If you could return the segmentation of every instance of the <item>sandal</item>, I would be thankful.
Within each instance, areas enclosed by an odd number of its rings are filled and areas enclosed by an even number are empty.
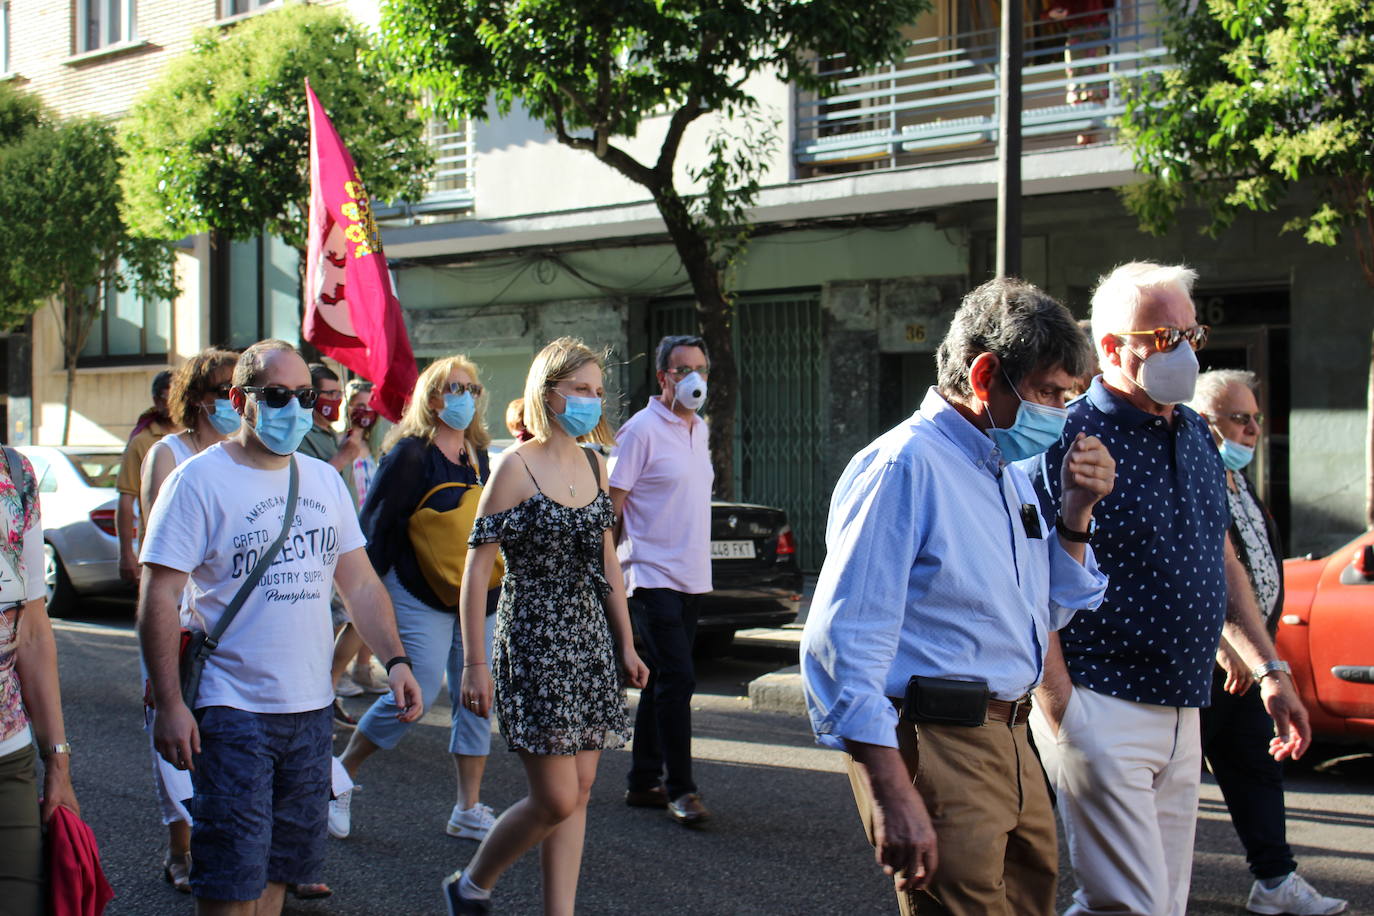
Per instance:
[[[169,852],[165,857],[163,870],[164,880],[178,892],[189,894],[191,890],[189,875],[191,860],[190,854],[174,855]]]
[[[322,899],[332,896],[332,890],[326,883],[308,883],[306,884],[288,884],[288,890],[299,899],[304,900]]]

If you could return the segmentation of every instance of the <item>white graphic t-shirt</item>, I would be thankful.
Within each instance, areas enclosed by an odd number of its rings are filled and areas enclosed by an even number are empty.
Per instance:
[[[196,708],[221,705],[259,713],[301,713],[329,706],[334,698],[329,675],[333,648],[330,605],[333,576],[339,556],[366,545],[349,494],[339,473],[322,461],[298,453],[299,487],[295,518],[281,552],[264,573],[205,665]],[[273,543],[281,531],[288,487],[288,468],[268,472],[237,463],[220,443],[179,465],[166,479],[151,515],[140,560],[190,573],[182,611],[182,626],[210,632],[263,551]]]

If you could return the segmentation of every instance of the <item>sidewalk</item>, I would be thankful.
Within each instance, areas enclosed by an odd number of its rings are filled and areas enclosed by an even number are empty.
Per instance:
[[[748,692],[751,710],[804,716],[806,712],[799,665],[795,664],[756,678],[749,685]],[[802,599],[796,622],[777,628],[760,628],[738,631],[735,637],[736,648],[753,648],[776,652],[787,652],[794,661],[798,658],[802,632],[816,584],[816,576],[808,575],[805,579]]]

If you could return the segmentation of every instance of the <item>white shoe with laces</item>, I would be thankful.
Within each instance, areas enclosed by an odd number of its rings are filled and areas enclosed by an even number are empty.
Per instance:
[[[1292,872],[1279,884],[1272,889],[1264,887],[1259,881],[1254,882],[1246,908],[1251,912],[1259,914],[1291,914],[1295,916],[1322,916],[1344,912],[1348,904],[1345,900],[1321,895],[1296,872]]]
[[[330,836],[339,839],[348,837],[351,830],[351,800],[353,789],[342,793],[328,803],[328,831]]]
[[[365,688],[356,682],[347,672],[341,675],[335,688],[335,695],[339,697],[355,697],[360,696],[365,692]]]
[[[455,805],[446,827],[446,833],[451,836],[479,840],[484,839],[494,825],[496,818],[493,809],[481,802],[469,808],[462,809]]]

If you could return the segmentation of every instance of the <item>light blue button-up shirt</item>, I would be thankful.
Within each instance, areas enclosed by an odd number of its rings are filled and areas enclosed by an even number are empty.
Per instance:
[[[846,740],[896,747],[897,712],[889,698],[903,696],[909,677],[918,675],[986,682],[994,698],[1017,700],[1040,682],[1049,632],[1064,627],[1077,609],[1099,606],[1107,584],[1090,551],[1081,566],[1063,549],[1049,519],[1035,513],[1039,537],[1028,537],[1022,506],[1039,506],[1034,488],[1022,470],[1005,464],[990,438],[971,424],[932,387],[917,413],[853,457],[833,493],[827,529],[827,554],[809,612],[802,641],[801,669],[810,716],[819,744],[844,749]]]

